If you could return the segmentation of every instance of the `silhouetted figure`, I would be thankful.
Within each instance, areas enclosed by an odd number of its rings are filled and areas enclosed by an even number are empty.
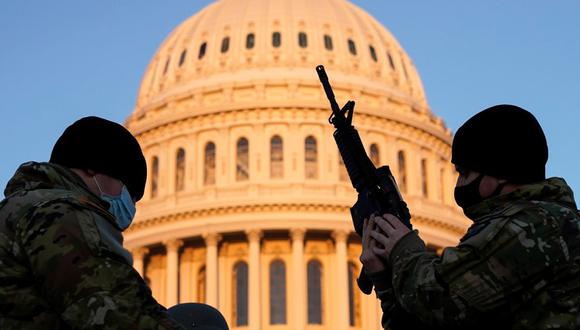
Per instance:
[[[135,213],[135,204],[143,195],[147,173],[145,160],[137,140],[121,125],[96,117],[86,117],[69,126],[55,144],[49,163],[29,162],[21,165],[7,185],[4,193],[6,198],[0,204],[0,329],[56,329],[79,328],[118,329],[183,329],[180,325],[169,317],[165,308],[157,303],[143,279],[133,268],[131,254],[123,248],[122,232],[130,225]]]
[[[392,215],[375,216],[365,220],[362,261],[374,286],[385,313],[383,325],[394,318],[397,329],[405,328],[392,313],[399,308],[428,329],[580,329],[580,217],[570,188],[562,178],[545,178],[545,166],[548,156],[546,139],[540,125],[532,114],[516,106],[498,105],[487,109],[470,118],[455,134],[452,149],[452,161],[456,166],[459,176],[455,190],[455,199],[466,215],[474,222],[457,246],[444,249],[440,257],[426,250],[425,244],[415,231],[410,230]]]

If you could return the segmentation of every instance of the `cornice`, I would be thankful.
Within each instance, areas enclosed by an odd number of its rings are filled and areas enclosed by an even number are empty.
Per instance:
[[[284,204],[280,203],[278,204],[264,204],[236,205],[193,210],[168,214],[144,219],[133,223],[125,232],[130,233],[143,229],[187,219],[203,217],[221,216],[225,215],[245,213],[261,213],[284,212],[310,212],[315,211],[340,213],[349,211],[349,207],[345,206],[322,204],[312,204],[292,203]]]
[[[129,234],[145,229],[152,228],[181,221],[187,219],[228,215],[234,214],[269,213],[302,213],[307,212],[338,213],[349,214],[350,207],[346,206],[323,204],[289,203],[285,204],[281,203],[275,204],[261,204],[230,206],[193,210],[182,212],[174,213],[143,219],[132,224],[125,232]],[[458,235],[463,235],[465,231],[465,227],[460,224],[446,223],[437,220],[437,219],[420,216],[413,216],[411,220],[413,224],[417,224],[435,227],[451,232]]]

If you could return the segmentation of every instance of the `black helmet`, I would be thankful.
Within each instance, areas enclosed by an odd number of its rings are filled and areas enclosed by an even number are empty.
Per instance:
[[[515,183],[527,183],[545,180],[545,167],[548,157],[548,149],[545,135],[539,123],[531,113],[519,107],[511,105],[497,105],[482,111],[471,118],[459,128],[454,137],[452,148],[452,163],[459,166]]]
[[[174,306],[168,309],[168,314],[175,320],[187,329],[214,330],[228,330],[229,328],[225,319],[219,311],[211,306],[199,303],[182,303]]]

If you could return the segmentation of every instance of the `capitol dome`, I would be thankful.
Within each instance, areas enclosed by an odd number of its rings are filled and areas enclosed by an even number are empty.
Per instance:
[[[125,125],[138,138],[148,163],[148,182],[133,225],[125,233],[125,246],[134,252],[135,268],[148,280],[156,298],[167,307],[180,302],[202,301],[219,308],[233,329],[380,329],[380,309],[375,298],[360,294],[353,282],[360,269],[360,240],[353,231],[348,208],[357,200],[333,139],[329,105],[314,68],[319,64],[325,65],[339,103],[357,100],[354,122],[374,164],[390,166],[409,205],[414,226],[433,250],[456,244],[468,223],[453,201],[454,171],[450,163],[451,134],[441,119],[430,111],[417,69],[393,36],[369,14],[346,0],[218,0],[182,23],[168,36],[154,56],[144,74],[134,112],[128,118]]]

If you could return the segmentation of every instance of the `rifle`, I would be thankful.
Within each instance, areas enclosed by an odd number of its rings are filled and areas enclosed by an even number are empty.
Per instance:
[[[333,135],[353,186],[359,195],[356,202],[350,209],[351,216],[356,233],[362,238],[364,220],[374,214],[381,215],[388,213],[392,214],[401,220],[408,228],[412,230],[409,211],[407,205],[403,200],[395,180],[388,166],[383,166],[377,169],[367,155],[358,132],[352,124],[355,102],[349,100],[341,110],[337,103],[327,75],[323,65],[318,65],[316,70],[331,106],[332,112],[329,121],[336,129]],[[368,295],[372,292],[373,285],[363,268],[356,282],[362,292]]]

